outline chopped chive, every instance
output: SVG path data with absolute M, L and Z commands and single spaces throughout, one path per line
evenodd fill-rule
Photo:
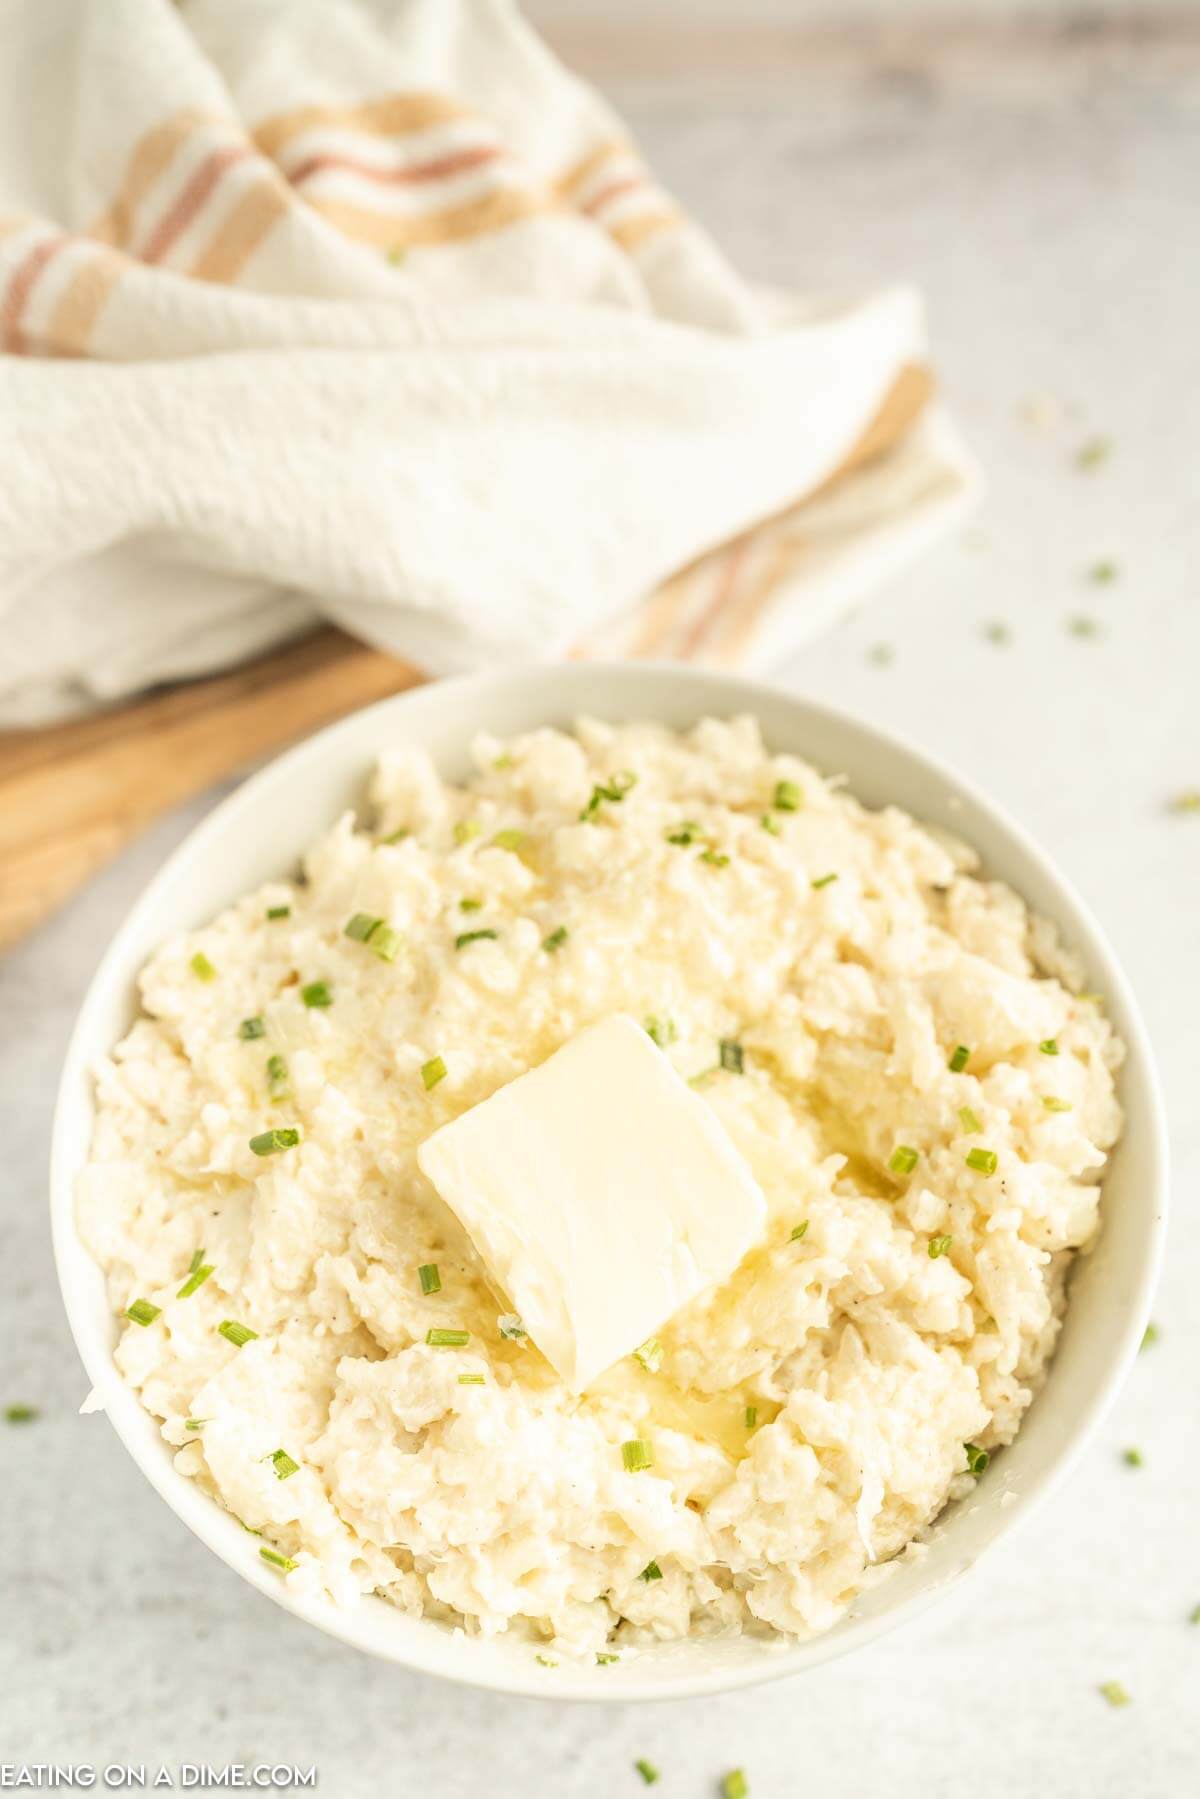
M 125 1315 L 132 1321 L 146 1328 L 160 1316 L 161 1308 L 142 1298 L 137 1298 L 128 1307 Z
M 989 1176 L 995 1174 L 998 1164 L 998 1154 L 990 1149 L 974 1147 L 967 1154 L 965 1160 L 967 1166 Z
M 462 933 L 456 936 L 455 943 L 456 950 L 460 950 L 474 942 L 482 940 L 496 940 L 498 936 L 496 930 L 488 928 Z
M 594 785 L 590 798 L 580 814 L 580 821 L 594 820 L 603 802 L 619 803 L 636 783 L 637 777 L 632 771 L 621 771 L 611 776 L 608 782 Z
M 723 1778 L 720 1787 L 722 1799 L 748 1799 L 749 1791 L 749 1785 L 743 1770 L 739 1769 L 730 1770 Z
M 1144 1466 L 1144 1458 L 1141 1451 L 1135 1447 L 1129 1447 L 1123 1453 L 1123 1460 L 1126 1465 L 1137 1468 Z
M 1011 629 L 1001 621 L 988 621 L 983 627 L 983 634 L 986 640 L 998 646 L 1007 644 L 1011 639 Z
M 744 1073 L 744 1050 L 742 1045 L 734 1039 L 723 1038 L 719 1039 L 719 1064 L 722 1069 L 739 1074 Z
M 16 1424 L 32 1422 L 40 1415 L 37 1407 L 24 1403 L 14 1403 L 5 1407 L 5 1421 L 10 1424 Z
M 281 1054 L 275 1053 L 270 1056 L 267 1063 L 267 1069 L 269 1096 L 273 1099 L 279 1100 L 286 1096 L 288 1084 L 288 1071 L 285 1058 Z
M 500 1315 L 497 1321 L 498 1330 L 502 1339 L 509 1341 L 520 1341 L 526 1338 L 528 1334 L 518 1314 L 510 1313 Z
M 269 920 L 276 920 L 286 918 L 291 915 L 291 905 L 275 905 L 267 908 L 265 916 Z
M 439 1347 L 463 1347 L 470 1341 L 470 1333 L 461 1329 L 439 1328 L 432 1328 L 427 1331 L 425 1342 L 428 1346 Z
M 211 1275 L 214 1271 L 214 1265 L 206 1265 L 202 1264 L 193 1266 L 189 1271 L 188 1276 L 177 1292 L 176 1297 L 182 1299 L 190 1298 Z
M 660 1341 L 655 1337 L 649 1337 L 633 1351 L 634 1357 L 647 1372 L 656 1373 L 661 1367 L 663 1359 L 663 1350 Z
M 661 1568 L 655 1560 L 650 1560 L 637 1578 L 644 1583 L 648 1584 L 663 1579 Z
M 1131 1698 L 1128 1692 L 1121 1682 L 1115 1680 L 1111 1680 L 1100 1684 L 1098 1689 L 1100 1693 L 1110 1706 L 1114 1708 L 1120 1708 L 1131 1704 Z
M 664 833 L 665 839 L 668 843 L 675 845 L 689 846 L 697 840 L 701 833 L 701 826 L 694 820 L 684 820 L 677 826 Z
M 263 1531 L 250 1526 L 236 1514 L 231 1514 L 246 1533 L 261 1537 Z
M 796 1241 L 802 1239 L 807 1233 L 809 1226 L 809 1220 L 806 1219 L 792 1229 L 790 1234 L 789 1241 Z
M 640 1471 L 650 1468 L 653 1464 L 653 1453 L 650 1443 L 643 1439 L 631 1439 L 622 1443 L 621 1448 L 622 1459 L 625 1470 L 631 1472 Z
M 299 1465 L 288 1453 L 285 1449 L 280 1448 L 271 1454 L 269 1458 L 273 1465 L 278 1480 L 285 1480 L 299 1470 Z
M 1101 560 L 1092 565 L 1088 571 L 1090 580 L 1098 584 L 1109 584 L 1117 578 L 1118 570 L 1116 563 L 1111 560 Z
M 409 828 L 401 826 L 378 839 L 380 846 L 392 846 L 407 838 L 411 834 Z
M 459 905 L 461 911 L 468 912 L 474 912 L 482 909 L 483 902 L 481 899 L 472 897 L 465 897 L 460 900 Z
M 753 1405 L 746 1405 L 744 1412 L 744 1421 L 747 1429 L 753 1429 L 757 1427 L 758 1414 L 757 1407 Z
M 492 764 L 493 770 L 504 770 L 510 768 L 514 765 L 514 759 L 511 753 L 505 752 L 495 759 Z
M 954 1050 L 948 1061 L 948 1067 L 951 1072 L 960 1072 L 965 1069 L 970 1058 L 971 1051 L 968 1046 L 958 1044 Z
M 453 835 L 456 844 L 463 845 L 480 835 L 483 827 L 477 820 L 471 819 L 459 820 L 454 827 Z
M 777 810 L 791 812 L 799 811 L 803 805 L 803 791 L 796 782 L 789 780 L 782 780 L 775 786 L 773 804 Z
M 184 1429 L 189 1432 L 199 1432 L 207 1421 L 209 1420 L 190 1418 L 185 1421 Z
M 1200 812 L 1200 789 L 1186 789 L 1175 795 L 1168 803 L 1168 810 L 1173 813 L 1182 814 Z
M 1076 453 L 1075 462 L 1078 469 L 1083 472 L 1093 472 L 1106 462 L 1112 451 L 1112 440 L 1106 437 L 1099 436 L 1090 439 L 1082 445 Z
M 237 1348 L 244 1346 L 247 1342 L 257 1339 L 258 1333 L 236 1320 L 225 1319 L 218 1327 L 218 1333 Z
M 354 914 L 344 926 L 344 935 L 359 942 L 366 943 L 383 922 L 380 917 L 360 912 Z
M 895 653 L 892 645 L 885 643 L 877 643 L 869 648 L 866 653 L 866 658 L 869 663 L 875 666 L 887 666 L 893 662 Z
M 420 1073 L 425 1089 L 429 1091 L 445 1078 L 448 1071 L 442 1056 L 438 1055 L 429 1060 L 421 1066 Z
M 656 1766 L 644 1758 L 638 1758 L 633 1765 L 645 1784 L 652 1785 L 660 1779 L 660 1772 Z
M 386 260 L 391 266 L 398 267 L 403 265 L 407 258 L 407 247 L 402 244 L 396 244 L 386 250 Z
M 257 1156 L 264 1157 L 296 1146 L 300 1140 L 299 1130 L 294 1127 L 284 1127 L 269 1130 L 258 1134 L 249 1140 L 249 1148 Z
M 937 1259 L 948 1254 L 952 1246 L 953 1239 L 951 1235 L 945 1234 L 931 1237 L 928 1243 L 928 1255 L 930 1259 Z
M 674 1022 L 669 1017 L 661 1018 L 649 1015 L 644 1021 L 644 1028 L 656 1045 L 663 1049 L 676 1040 L 677 1032 Z
M 1146 1325 L 1138 1350 L 1145 1350 L 1157 1342 L 1159 1337 L 1159 1330 L 1156 1324 L 1152 1321 Z
M 982 1123 L 978 1116 L 970 1106 L 964 1105 L 958 1109 L 958 1116 L 964 1130 L 975 1135 L 982 1130 Z
M 1193 1625 L 1200 1625 L 1200 1604 L 1197 1604 L 1190 1613 L 1188 1618 L 1188 1622 Z
M 1072 1102 L 1056 1096 L 1042 1096 L 1043 1107 L 1048 1111 L 1055 1113 L 1062 1113 L 1072 1110 Z
M 515 829 L 505 829 L 495 834 L 491 840 L 491 845 L 508 851 L 515 852 L 521 848 L 525 841 L 524 833 Z
M 437 1264 L 425 1264 L 418 1267 L 418 1278 L 421 1291 L 424 1295 L 434 1294 L 441 1290 L 442 1284 Z
M 812 881 L 811 885 L 814 890 L 819 890 L 826 887 L 838 879 L 838 873 L 834 872 L 825 875 Z
M 1082 1003 L 1093 1004 L 1099 1006 L 1103 1005 L 1104 996 L 1102 992 L 1090 991 L 1081 991 L 1074 996 Z
M 762 814 L 760 822 L 762 828 L 770 834 L 778 837 L 782 835 L 782 826 L 779 820 L 772 813 Z
M 535 1661 L 540 1665 L 547 1668 L 556 1668 L 559 1664 L 553 1659 L 539 1653 L 535 1655 Z
M 300 1565 L 295 1558 L 287 1556 L 276 1550 L 263 1545 L 259 1551 L 260 1557 L 269 1564 L 285 1572 L 292 1572 Z
M 561 925 L 543 940 L 542 948 L 548 953 L 552 954 L 556 952 L 566 943 L 569 933 L 567 927 Z
M 729 865 L 730 859 L 729 855 L 708 847 L 701 853 L 699 860 L 709 865 L 720 868 Z
M 203 1246 L 194 1251 L 187 1270 L 189 1274 L 194 1273 L 203 1265 L 205 1252 Z
M 1092 639 L 1100 636 L 1100 627 L 1097 620 L 1088 615 L 1077 614 L 1072 616 L 1068 619 L 1066 628 L 1071 635 L 1081 639 Z
M 963 1445 L 967 1458 L 967 1472 L 977 1479 L 983 1474 L 990 1462 L 990 1455 L 988 1451 L 973 1443 L 967 1443 Z
M 318 980 L 305 984 L 301 989 L 301 998 L 306 1008 L 326 1008 L 332 1005 L 332 993 L 326 981 Z
M 262 1038 L 265 1034 L 265 1023 L 261 1016 L 255 1016 L 243 1020 L 239 1027 L 239 1037 L 246 1042 Z
M 216 978 L 217 970 L 203 951 L 198 951 L 191 957 L 189 965 L 196 977 L 205 982 L 210 982 Z
M 895 1174 L 904 1175 L 910 1174 L 915 1168 L 919 1159 L 919 1154 L 914 1146 L 900 1144 L 894 1149 L 888 1163 L 889 1170 Z
M 1057 1056 L 1060 1052 L 1058 1043 L 1055 1038 L 1049 1038 L 1039 1043 L 1039 1049 L 1042 1054 L 1049 1056 Z
M 485 1376 L 481 1373 L 460 1373 L 457 1378 L 458 1385 L 479 1385 L 481 1386 L 486 1384 Z
M 367 946 L 373 954 L 383 961 L 390 963 L 395 960 L 403 941 L 401 934 L 385 922 L 373 934 Z
M 603 1666 L 617 1663 L 620 1659 L 619 1655 L 612 1653 L 597 1652 L 595 1659 L 597 1665 Z

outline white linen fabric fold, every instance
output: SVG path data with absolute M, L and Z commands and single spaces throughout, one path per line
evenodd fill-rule
M 918 298 L 901 288 L 832 309 L 750 290 L 656 183 L 605 104 L 561 68 L 503 0 L 108 0 L 45 0 L 9 11 L 0 75 L 0 707 L 0 724 L 60 718 L 158 681 L 224 667 L 328 619 L 434 673 L 564 654 L 653 654 L 759 665 L 791 649 L 962 513 L 976 476 L 931 391 Z

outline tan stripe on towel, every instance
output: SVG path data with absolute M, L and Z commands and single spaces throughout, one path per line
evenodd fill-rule
M 553 210 L 553 203 L 546 195 L 515 188 L 501 188 L 457 206 L 403 217 L 344 202 L 314 198 L 308 202 L 313 209 L 351 238 L 380 247 L 398 247 L 452 241 L 477 235 Z
M 110 295 L 129 263 L 121 253 L 102 247 L 89 245 L 87 254 L 76 269 L 54 308 L 48 330 L 48 346 L 51 351 L 65 355 L 81 355 L 88 352 L 92 333 Z
M 167 214 L 161 221 L 140 252 L 140 260 L 149 263 L 161 261 L 169 252 L 172 246 L 198 215 L 230 167 L 244 161 L 254 153 L 249 143 L 225 145 L 211 152 L 196 170 Z
M 21 355 L 30 354 L 30 346 L 22 327 L 22 319 L 31 294 L 39 278 L 49 263 L 70 240 L 65 234 L 58 233 L 40 239 L 26 254 L 9 279 L 0 312 L 0 342 L 9 353 Z
M 640 164 L 640 160 L 634 147 L 627 139 L 613 138 L 599 143 L 589 151 L 573 166 L 556 178 L 555 185 L 559 192 L 568 197 L 609 162 L 617 158 L 632 158 Z
M 289 187 L 278 176 L 271 165 L 266 164 L 254 184 L 243 193 L 206 248 L 189 267 L 187 273 L 194 278 L 217 283 L 232 283 L 273 226 L 297 202 Z
M 306 132 L 318 128 L 356 130 L 379 136 L 391 136 L 414 132 L 439 123 L 473 116 L 467 108 L 445 95 L 434 92 L 414 92 L 387 96 L 354 106 L 343 106 L 310 104 L 264 121 L 253 133 L 254 139 L 265 154 L 276 160 L 287 144 Z
M 808 553 L 808 546 L 800 534 L 778 534 L 770 546 L 765 565 L 756 579 L 734 602 L 721 622 L 723 627 L 713 648 L 712 661 L 726 666 L 737 663 L 748 646 L 763 614 L 774 595 L 792 578 Z
M 505 153 L 501 146 L 488 144 L 452 151 L 424 163 L 395 168 L 381 168 L 351 157 L 331 152 L 312 155 L 286 177 L 292 185 L 298 187 L 313 174 L 329 170 L 351 173 L 385 185 L 414 185 L 466 172 L 502 157 Z
M 684 222 L 683 217 L 677 210 L 668 207 L 659 209 L 652 213 L 637 215 L 625 220 L 618 220 L 604 227 L 621 247 L 632 253 L 650 238 L 668 230 L 676 229 Z
M 133 211 L 168 167 L 179 147 L 199 127 L 217 124 L 232 126 L 233 122 L 219 114 L 197 109 L 185 109 L 152 128 L 134 146 L 119 193 L 109 208 L 88 230 L 87 235 L 120 247 L 128 247 L 131 235 Z

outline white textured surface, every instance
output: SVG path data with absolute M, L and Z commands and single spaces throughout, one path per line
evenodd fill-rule
M 369 1663 L 286 1618 L 225 1570 L 168 1514 L 99 1417 L 75 1418 L 84 1387 L 54 1288 L 44 1204 L 46 1139 L 55 1082 L 73 1010 L 104 942 L 146 876 L 205 807 L 169 819 L 64 916 L 0 967 L 5 1302 L 0 1312 L 1 1401 L 40 1404 L 41 1420 L 0 1434 L 0 1760 L 315 1760 L 326 1799 L 373 1799 L 383 1793 L 590 1799 L 643 1792 L 632 1758 L 659 1762 L 662 1795 L 713 1795 L 722 1770 L 744 1763 L 757 1799 L 812 1793 L 835 1799 L 1011 1799 L 1182 1799 L 1196 1790 L 1200 1630 L 1185 1621 L 1200 1597 L 1196 1427 L 1200 1254 L 1188 1198 L 1200 1174 L 1196 1073 L 1200 1060 L 1200 816 L 1168 817 L 1164 801 L 1200 780 L 1197 446 L 1200 436 L 1195 310 L 1200 264 L 1194 177 L 1200 145 L 1200 73 L 1193 53 L 1085 44 L 1025 56 L 804 67 L 766 82 L 729 77 L 609 84 L 659 167 L 750 273 L 799 285 L 858 285 L 909 273 L 927 288 L 940 359 L 958 411 L 992 477 L 992 497 L 972 540 L 944 549 L 785 671 L 788 683 L 871 716 L 949 758 L 1023 819 L 1092 900 L 1139 992 L 1163 1065 L 1176 1161 L 1174 1232 L 1158 1309 L 1163 1339 L 1140 1359 L 1105 1437 L 1041 1519 L 984 1565 L 958 1609 L 799 1681 L 711 1702 L 601 1712 L 476 1696 Z M 1053 396 L 1069 414 L 1057 432 L 1033 432 L 1017 413 L 1029 395 Z M 1093 431 L 1114 438 L 1112 461 L 1091 477 L 1074 472 L 1071 452 Z M 1134 1704 L 1112 1712 L 1094 1691 L 1105 1678 L 1124 1680 Z M 1089 587 L 1081 572 L 1103 556 L 1120 564 L 1113 584 Z M 1104 636 L 1077 639 L 1063 625 L 1077 611 L 1103 620 Z M 993 618 L 1012 626 L 1011 645 L 994 647 L 980 631 Z M 1119 1457 L 1134 1442 L 1147 1460 L 1134 1472 Z M 877 643 L 895 648 L 888 667 L 867 660 Z

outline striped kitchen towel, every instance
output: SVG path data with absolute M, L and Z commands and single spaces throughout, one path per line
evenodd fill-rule
M 793 648 L 957 517 L 975 485 L 971 466 L 933 395 L 917 297 L 899 288 L 831 308 L 750 289 L 658 184 L 605 104 L 555 62 L 507 0 L 44 0 L 8 10 L 0 90 L 0 724 L 56 718 L 163 680 L 223 667 L 328 619 L 434 673 L 554 654 L 659 655 L 759 666 Z

